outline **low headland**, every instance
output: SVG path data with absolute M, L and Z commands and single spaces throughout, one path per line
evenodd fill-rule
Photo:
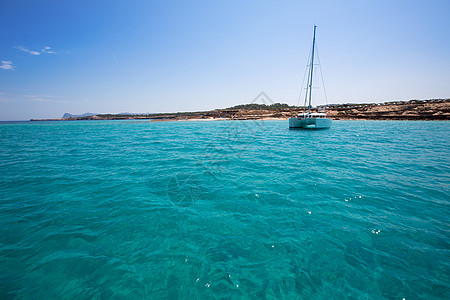
M 382 103 L 346 104 L 333 104 L 325 106 L 314 107 L 311 111 L 316 112 L 326 111 L 328 117 L 335 120 L 450 120 L 450 99 L 432 99 L 430 100 L 417 100 L 386 102 Z M 55 119 L 31 119 L 31 121 L 52 121 L 75 120 L 122 120 L 131 119 L 161 121 L 190 120 L 252 120 L 275 119 L 286 119 L 304 111 L 304 107 L 294 106 L 290 106 L 286 104 L 275 103 L 270 105 L 253 103 L 249 104 L 239 105 L 224 109 L 217 109 L 209 111 L 143 114 L 86 114 L 78 116 L 74 116 L 66 113 L 63 118 Z

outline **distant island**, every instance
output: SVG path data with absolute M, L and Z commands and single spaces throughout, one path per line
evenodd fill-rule
M 29 121 L 102 120 L 147 119 L 157 121 L 180 120 L 250 120 L 273 119 L 286 119 L 299 113 L 303 112 L 304 108 L 297 106 L 290 106 L 286 104 L 276 103 L 269 105 L 252 103 L 248 104 L 239 105 L 224 109 L 217 109 L 209 111 L 143 114 L 133 114 L 129 113 L 115 114 L 96 114 L 88 113 L 80 115 L 73 115 L 66 112 L 61 119 L 32 119 Z M 320 106 L 313 108 L 314 112 L 326 110 L 328 117 L 337 120 L 450 120 L 450 99 L 433 99 L 429 100 L 415 100 L 378 103 L 350 104 L 333 104 L 324 106 Z
M 95 113 L 86 113 L 79 115 L 73 115 L 69 113 L 65 113 L 62 117 L 62 119 L 77 118 L 81 118 L 93 116 L 98 115 Z

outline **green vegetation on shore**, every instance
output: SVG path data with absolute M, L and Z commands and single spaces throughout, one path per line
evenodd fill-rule
M 253 103 L 249 103 L 251 104 L 247 104 L 237 105 L 226 109 L 233 110 L 239 109 L 248 110 L 274 110 L 293 109 L 298 109 L 302 107 L 294 106 L 289 106 L 288 104 L 282 103 L 274 103 L 270 105 Z

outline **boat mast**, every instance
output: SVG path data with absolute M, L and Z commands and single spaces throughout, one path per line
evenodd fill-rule
M 314 25 L 313 43 L 312 50 L 311 62 L 309 78 L 310 79 L 309 86 L 309 98 L 308 113 L 311 113 L 311 96 L 312 92 L 313 74 L 314 61 L 315 43 L 316 25 Z

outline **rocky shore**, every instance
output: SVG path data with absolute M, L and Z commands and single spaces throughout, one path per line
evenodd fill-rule
M 450 99 L 441 99 L 437 100 L 411 100 L 407 102 L 389 102 L 377 104 L 349 104 L 330 106 L 327 110 L 327 115 L 334 119 L 346 119 L 359 120 L 363 119 L 372 120 L 450 120 Z
M 435 99 L 431 100 L 417 100 L 362 104 L 335 104 L 314 108 L 313 111 L 322 111 L 325 109 L 328 117 L 337 120 L 450 120 L 450 99 Z M 155 121 L 184 120 L 248 120 L 271 119 L 287 119 L 303 111 L 303 107 L 294 107 L 283 104 L 276 103 L 268 106 L 255 104 L 241 105 L 226 109 L 217 109 L 212 111 L 198 112 L 165 113 L 153 114 L 101 114 L 86 116 L 72 116 L 69 114 L 70 118 L 52 119 L 33 119 L 30 121 L 38 121 L 79 120 L 114 120 L 137 119 L 149 119 Z

